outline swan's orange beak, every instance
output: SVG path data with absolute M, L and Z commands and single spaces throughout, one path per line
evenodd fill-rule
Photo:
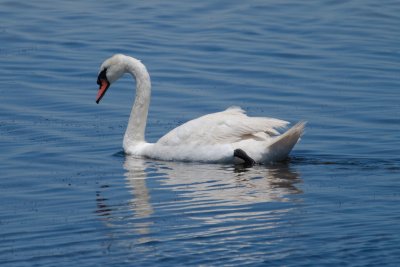
M 100 86 L 97 94 L 96 103 L 98 104 L 105 94 L 110 85 L 110 83 L 105 79 L 99 79 L 98 82 L 99 86 Z

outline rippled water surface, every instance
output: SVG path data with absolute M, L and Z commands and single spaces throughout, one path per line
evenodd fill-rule
M 0 12 L 0 201 L 0 266 L 15 266 L 400 266 L 400 235 L 400 5 L 398 1 L 183 1 L 111 1 L 104 3 L 93 1 L 41 1 L 2 1 Z M 164 162 L 129 158 L 122 153 L 121 143 L 133 99 L 133 80 L 128 76 L 115 83 L 99 106 L 95 104 L 97 71 L 102 61 L 115 53 L 124 53 L 142 59 L 152 76 L 153 90 L 146 139 L 154 142 L 167 131 L 192 118 L 237 104 L 255 116 L 269 116 L 291 121 L 308 120 L 306 133 L 286 163 L 244 169 L 229 165 Z

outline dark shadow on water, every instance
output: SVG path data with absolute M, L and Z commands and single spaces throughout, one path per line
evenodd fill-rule
M 385 169 L 391 171 L 400 171 L 400 159 L 385 159 L 366 157 L 352 157 L 344 156 L 340 158 L 333 155 L 300 155 L 292 156 L 281 162 L 273 163 L 262 167 L 269 169 L 283 169 L 287 168 L 291 165 L 293 166 L 300 165 L 331 165 L 338 166 L 338 168 L 349 168 L 372 169 Z M 248 172 L 255 168 L 258 168 L 258 165 L 253 166 L 249 166 L 241 164 L 233 165 L 227 164 L 221 166 L 230 166 L 227 168 L 234 166 L 233 170 L 236 173 Z M 124 158 L 129 156 L 125 154 L 123 150 L 113 153 L 112 157 Z M 155 161 L 161 163 L 159 164 L 165 163 L 166 165 L 173 164 L 173 162 L 163 161 Z M 196 164 L 198 163 L 185 162 L 180 164 Z M 167 168 L 166 166 L 159 168 Z M 148 160 L 153 161 L 155 160 Z
M 111 155 L 114 157 L 122 158 L 125 157 L 126 154 L 125 153 L 123 150 L 119 151 Z
M 400 171 L 400 160 L 396 159 L 386 159 L 366 157 L 350 157 L 344 156 L 340 158 L 334 156 L 324 155 L 316 155 L 312 157 L 308 156 L 303 156 L 293 156 L 288 159 L 287 163 L 294 166 L 299 165 L 332 165 L 338 168 L 364 169 L 383 169 L 393 171 Z

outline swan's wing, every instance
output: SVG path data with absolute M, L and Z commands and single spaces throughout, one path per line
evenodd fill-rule
M 268 136 L 280 134 L 277 129 L 282 128 L 287 126 L 288 122 L 278 119 L 259 117 L 248 117 L 242 109 L 237 107 L 231 107 L 224 111 L 206 115 L 188 122 L 174 129 L 161 138 L 157 143 L 164 145 L 174 145 L 197 144 L 202 145 L 234 143 L 246 139 L 262 139 Z

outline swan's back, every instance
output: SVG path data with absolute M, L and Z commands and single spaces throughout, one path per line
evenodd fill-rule
M 277 119 L 261 117 L 248 117 L 242 109 L 238 107 L 231 107 L 224 111 L 206 115 L 190 121 L 172 130 L 158 140 L 157 144 L 167 146 L 190 145 L 204 145 L 227 144 L 235 143 L 247 139 L 254 139 L 258 141 L 263 141 L 271 136 L 278 135 L 277 129 L 283 128 L 287 126 L 288 122 Z

